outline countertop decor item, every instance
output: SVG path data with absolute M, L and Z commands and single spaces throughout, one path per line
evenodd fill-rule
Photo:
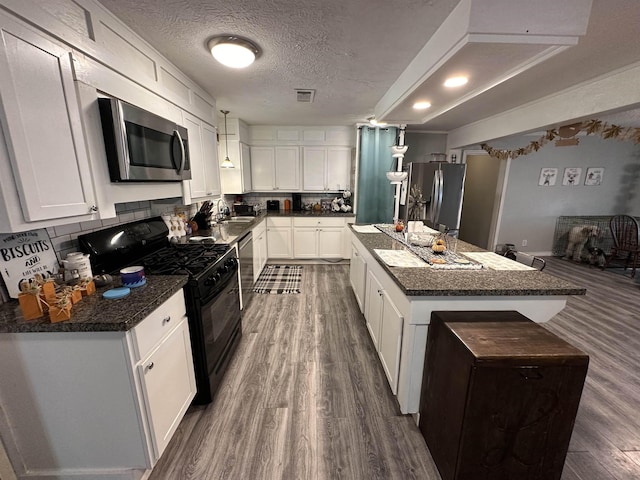
M 118 287 L 120 288 L 116 288 L 108 290 L 103 293 L 103 297 L 107 299 L 118 299 L 123 298 L 130 294 L 130 290 L 131 291 L 129 287 Z

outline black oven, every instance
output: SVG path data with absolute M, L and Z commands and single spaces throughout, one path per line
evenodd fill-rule
M 219 267 L 197 282 L 190 282 L 185 288 L 185 296 L 190 329 L 196 381 L 198 387 L 194 403 L 203 404 L 211 402 L 232 356 L 241 338 L 241 319 L 239 295 L 238 262 L 234 249 L 230 249 L 218 262 Z
M 170 275 L 174 274 L 189 275 L 184 289 L 197 389 L 194 403 L 203 404 L 211 402 L 242 336 L 239 282 L 239 264 L 235 248 L 213 242 L 178 244 L 170 244 L 168 240 L 168 228 L 159 216 L 113 227 L 78 236 L 78 241 L 83 252 L 89 253 L 94 273 L 111 273 L 127 265 L 143 265 L 149 280 L 154 275 Z

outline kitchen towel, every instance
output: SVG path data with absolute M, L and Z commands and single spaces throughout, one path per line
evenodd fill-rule
M 302 273 L 302 266 L 298 265 L 266 265 L 260 274 L 254 286 L 254 292 L 262 294 L 296 294 L 300 293 L 300 289 Z

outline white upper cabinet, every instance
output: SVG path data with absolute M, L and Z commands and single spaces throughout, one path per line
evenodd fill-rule
M 185 182 L 190 190 L 190 197 L 192 202 L 209 197 L 215 196 L 219 196 L 221 192 L 218 164 L 218 159 L 217 136 L 215 128 L 203 122 L 199 119 L 185 112 L 183 115 L 184 125 L 188 130 L 188 143 L 191 173 L 192 177 L 190 181 Z
M 270 191 L 274 190 L 291 191 L 296 191 L 300 190 L 300 168 L 299 147 L 295 146 L 284 146 L 278 147 L 260 146 L 258 147 L 251 147 L 251 174 L 252 186 L 254 191 Z
M 300 189 L 300 170 L 299 147 L 275 147 L 275 168 L 276 166 L 275 176 L 276 182 L 275 189 L 279 190 L 294 191 Z
M 221 187 L 224 194 L 240 194 L 247 193 L 252 191 L 251 171 L 251 157 L 250 148 L 248 145 L 237 140 L 228 140 L 228 154 L 229 158 L 234 165 L 234 168 L 220 168 Z M 221 137 L 221 141 L 219 145 L 219 159 L 225 159 L 227 147 L 224 138 Z
M 67 48 L 63 47 L 15 20 L 0 13 L 0 118 L 6 151 L 0 146 L 0 166 L 2 193 L 0 219 L 7 220 L 11 231 L 19 231 L 45 226 L 41 221 L 65 218 L 75 221 L 95 218 L 96 205 L 74 77 L 72 52 Z
M 256 191 L 269 191 L 274 189 L 275 185 L 275 149 L 272 147 L 251 147 L 251 177 L 253 189 Z
M 303 190 L 308 191 L 336 191 L 343 190 L 350 185 L 351 161 L 351 148 L 347 147 L 335 147 L 311 146 L 309 147 L 303 147 Z
M 218 150 L 217 133 L 215 128 L 203 122 L 202 127 L 202 140 L 204 159 L 204 165 L 205 187 L 206 196 L 220 196 L 221 192 L 220 176 L 219 169 Z
M 303 190 L 310 191 L 321 191 L 326 190 L 326 173 L 327 151 L 325 147 L 303 147 Z

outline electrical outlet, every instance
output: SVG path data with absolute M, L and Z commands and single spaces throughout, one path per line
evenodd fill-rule
M 523 241 L 522 239 L 522 246 L 525 247 L 526 247 L 528 242 L 525 238 Z

